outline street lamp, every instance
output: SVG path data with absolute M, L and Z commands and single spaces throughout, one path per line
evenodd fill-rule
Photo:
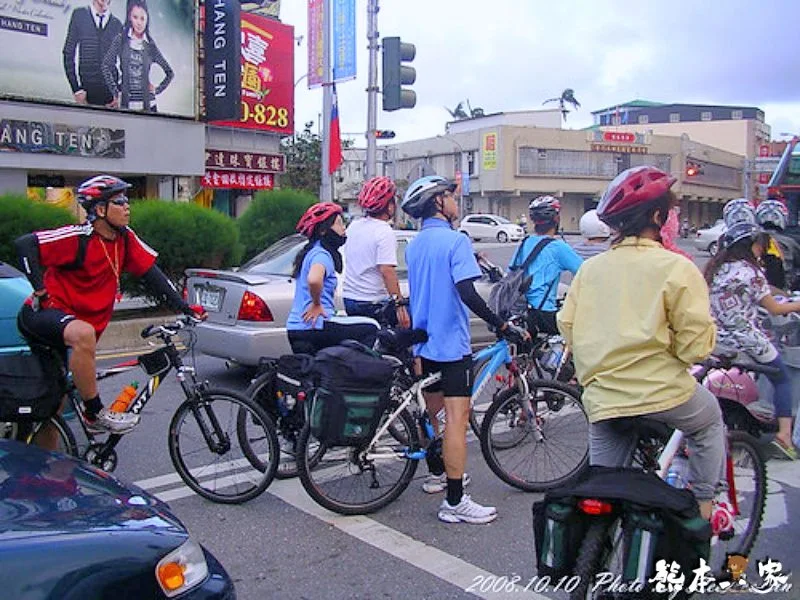
M 459 218 L 463 220 L 464 214 L 464 192 L 465 180 L 467 188 L 469 187 L 469 173 L 467 155 L 462 146 L 457 140 L 446 134 L 438 134 L 437 138 L 447 139 L 453 143 L 458 147 L 460 155 L 460 164 L 458 168 L 461 174 L 461 180 L 459 188 Z

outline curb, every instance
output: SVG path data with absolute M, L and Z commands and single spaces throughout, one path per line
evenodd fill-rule
M 154 317 L 119 320 L 112 320 L 97 343 L 97 357 L 123 352 L 133 352 L 152 349 L 151 345 L 141 337 L 141 332 L 147 325 L 170 322 L 171 319 L 155 316 Z

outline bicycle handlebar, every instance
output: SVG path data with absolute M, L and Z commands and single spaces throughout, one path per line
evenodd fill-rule
M 156 325 L 150 325 L 144 328 L 141 333 L 143 340 L 156 335 L 171 337 L 177 334 L 181 330 L 201 322 L 201 320 L 187 315 L 179 315 L 174 322 Z

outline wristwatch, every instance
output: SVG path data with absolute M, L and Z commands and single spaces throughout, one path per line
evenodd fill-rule
M 401 307 L 408 306 L 409 302 L 408 299 L 404 298 L 403 297 L 396 294 L 393 294 L 390 296 L 396 307 Z

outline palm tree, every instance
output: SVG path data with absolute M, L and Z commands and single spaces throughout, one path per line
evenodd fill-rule
M 464 102 L 462 101 L 452 110 L 446 107 L 445 108 L 454 120 L 461 120 L 471 118 L 463 108 Z
M 560 97 L 548 99 L 543 102 L 543 105 L 550 102 L 558 102 L 563 117 L 566 122 L 569 111 L 565 105 L 570 103 L 574 109 L 580 108 L 580 104 L 574 96 L 574 90 L 570 88 L 566 88 L 562 93 Z

